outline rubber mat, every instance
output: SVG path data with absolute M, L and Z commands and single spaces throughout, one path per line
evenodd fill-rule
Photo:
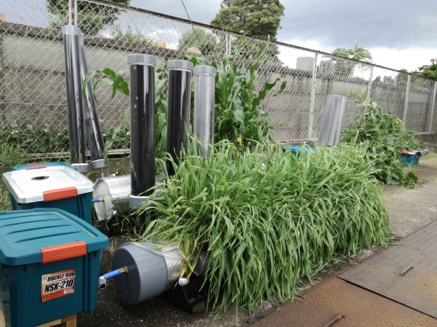
M 334 278 L 311 291 L 299 301 L 295 301 L 287 305 L 253 325 L 257 327 L 323 327 L 327 326 L 334 327 L 424 327 L 437 326 L 437 320 L 411 309 L 358 287 L 340 279 Z
M 434 223 L 405 239 L 398 246 L 394 246 L 384 251 L 364 262 L 354 267 L 350 270 L 340 276 L 342 279 L 388 298 L 404 305 L 431 316 L 437 319 L 437 223 Z

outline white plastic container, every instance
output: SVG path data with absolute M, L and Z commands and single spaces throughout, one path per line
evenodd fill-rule
M 9 191 L 13 209 L 54 208 L 58 208 L 67 211 L 91 224 L 92 216 L 92 210 L 91 203 L 93 187 L 93 183 L 87 178 L 77 171 L 71 168 L 63 166 L 46 167 L 25 169 L 8 172 L 3 174 L 2 178 Z

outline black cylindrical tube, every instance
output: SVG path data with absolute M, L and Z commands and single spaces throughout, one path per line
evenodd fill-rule
M 76 26 L 68 25 L 62 27 L 64 43 L 65 70 L 66 80 L 67 108 L 68 112 L 70 151 L 70 158 L 73 166 L 80 172 L 88 172 L 88 167 L 85 152 L 85 134 L 84 130 L 85 126 L 83 108 L 82 104 L 81 89 L 82 84 L 80 68 L 80 44 L 81 30 Z
M 131 186 L 130 207 L 133 208 L 145 200 L 147 196 L 154 192 L 150 190 L 155 184 L 155 100 L 155 66 L 156 62 L 154 56 L 140 55 L 128 55 L 128 62 L 130 69 L 130 99 L 131 121 Z
M 85 89 L 85 93 L 82 99 L 85 120 L 86 132 L 92 163 L 92 169 L 98 169 L 105 168 L 106 166 L 104 158 L 104 143 L 100 125 L 91 81 L 88 81 Z M 85 49 L 83 42 L 83 38 L 80 39 L 80 59 L 81 77 L 83 81 L 88 73 L 88 67 L 86 58 Z
M 191 62 L 183 60 L 171 60 L 167 62 L 167 66 L 169 73 L 168 98 L 167 140 L 167 151 L 176 163 L 179 161 L 182 150 L 187 150 L 188 140 L 188 134 L 190 126 L 191 87 L 192 72 L 193 66 Z M 169 175 L 174 175 L 174 169 L 171 163 L 167 161 L 167 171 Z

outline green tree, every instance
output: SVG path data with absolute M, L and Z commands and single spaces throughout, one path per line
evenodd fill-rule
M 138 29 L 134 31 L 130 25 L 128 27 L 126 31 L 124 32 L 119 25 L 115 25 L 111 32 L 111 35 L 113 39 L 122 41 L 150 46 L 156 45 L 157 42 L 152 38 L 146 36 L 139 30 Z
M 241 32 L 250 37 L 251 36 L 264 39 L 276 40 L 277 32 L 280 28 L 280 21 L 285 9 L 279 0 L 222 0 L 220 11 L 211 22 L 211 25 L 234 31 Z M 240 58 L 256 60 L 255 59 L 264 42 L 259 42 L 243 37 L 232 41 L 232 52 L 238 51 Z M 270 43 L 269 49 L 266 52 L 265 57 L 272 62 L 279 62 L 277 56 L 279 53 L 278 47 L 274 44 Z
M 332 53 L 333 55 L 350 59 L 368 62 L 372 62 L 372 56 L 369 51 L 356 45 L 353 49 L 339 48 L 335 49 Z M 336 62 L 335 70 L 335 74 L 345 76 L 351 77 L 354 72 L 356 67 L 361 68 L 367 67 L 365 65 L 361 65 L 352 61 L 343 60 L 336 58 L 332 58 L 334 62 Z
M 93 35 L 97 34 L 108 25 L 110 25 L 117 19 L 120 9 L 107 5 L 90 2 L 77 1 L 77 7 L 78 15 L 77 19 L 78 25 L 83 33 Z M 46 0 L 47 8 L 50 15 L 50 25 L 54 28 L 58 28 L 64 25 L 68 24 L 68 0 Z M 125 5 L 129 5 L 130 0 L 107 0 L 111 2 Z
M 194 30 L 190 30 L 183 34 L 179 41 L 178 46 L 178 50 L 185 50 L 191 47 L 194 47 L 199 49 L 203 55 L 207 55 L 211 53 L 217 45 L 217 41 L 215 36 L 201 28 L 195 28 Z
M 418 68 L 417 74 L 430 79 L 437 80 L 437 58 L 434 58 L 429 61 L 431 61 L 431 65 L 425 65 Z
M 222 0 L 220 11 L 211 22 L 211 25 L 234 31 L 243 32 L 250 36 L 254 36 L 264 38 L 270 37 L 274 41 L 276 38 L 278 29 L 280 28 L 280 21 L 285 9 L 279 0 Z

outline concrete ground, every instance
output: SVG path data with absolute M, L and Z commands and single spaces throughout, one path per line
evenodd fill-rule
M 249 326 L 259 321 L 277 310 L 268 303 L 263 303 L 261 308 L 250 317 L 245 310 L 241 310 L 236 324 L 235 309 L 231 308 L 226 312 L 222 314 L 220 319 L 213 321 L 216 312 L 191 314 L 178 310 L 164 295 L 134 306 L 128 306 L 121 303 L 117 297 L 114 287 L 111 283 L 106 290 L 99 292 L 97 307 L 93 313 L 83 313 L 78 316 L 78 327 L 117 326 L 191 326 L 195 327 L 202 326 Z M 419 178 L 419 184 L 416 189 L 410 190 L 397 186 L 384 186 L 388 211 L 391 223 L 391 231 L 396 238 L 401 238 L 414 232 L 424 226 L 437 219 L 437 158 L 421 158 L 419 167 L 411 169 Z M 374 253 L 377 249 L 367 249 L 358 257 L 329 267 L 320 273 L 315 279 L 317 283 L 332 276 L 346 267 L 353 264 Z M 102 267 L 109 268 L 111 253 L 122 243 L 130 240 L 126 237 L 112 238 L 113 248 L 105 252 Z M 305 292 L 311 291 L 308 288 Z

